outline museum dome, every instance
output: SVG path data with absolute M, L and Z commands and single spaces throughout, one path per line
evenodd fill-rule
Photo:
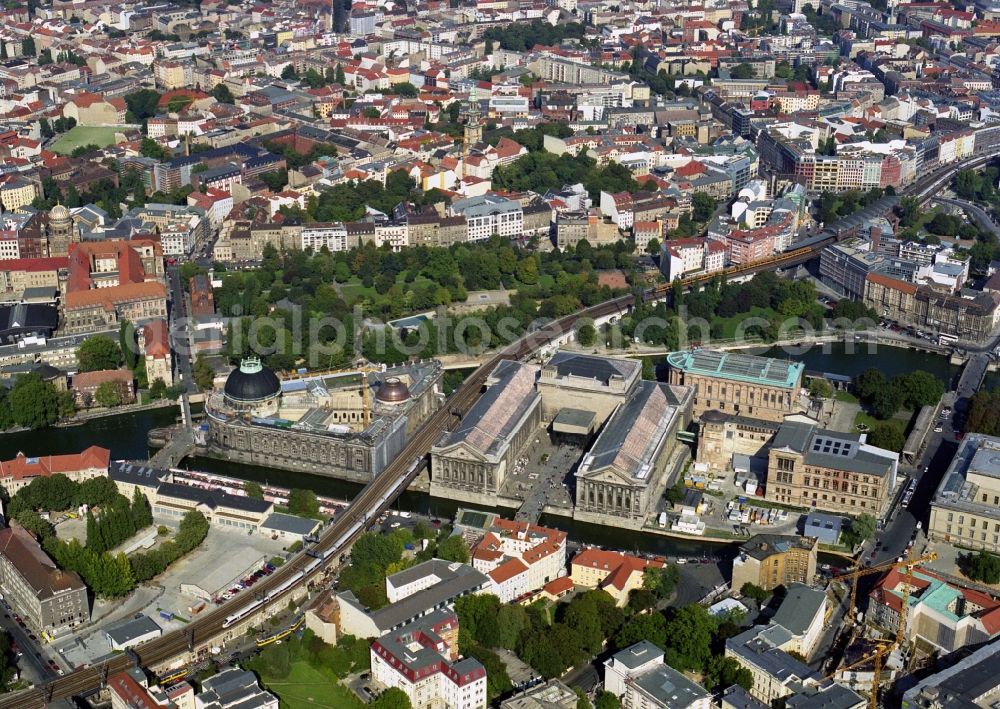
M 53 220 L 60 221 L 69 220 L 71 216 L 67 208 L 60 204 L 56 204 L 49 212 L 50 221 Z
M 239 367 L 231 372 L 226 381 L 224 389 L 225 397 L 233 403 L 252 403 L 265 401 L 276 397 L 280 392 L 280 381 L 273 371 L 263 366 L 257 357 L 243 359 Z
M 410 397 L 410 392 L 407 385 L 399 377 L 388 377 L 381 385 L 375 397 L 379 402 L 391 404 L 396 404 L 406 402 Z

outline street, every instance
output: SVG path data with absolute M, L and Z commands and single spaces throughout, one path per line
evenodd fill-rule
M 189 393 L 193 393 L 197 391 L 193 376 L 191 356 L 191 345 L 188 318 L 189 310 L 187 300 L 187 292 L 180 276 L 180 269 L 177 265 L 167 266 L 167 276 L 171 297 L 170 323 L 171 346 L 175 356 L 176 366 L 179 374 Z
M 17 664 L 22 674 L 22 678 L 36 684 L 47 681 L 62 673 L 64 665 L 55 653 L 48 652 L 51 648 L 43 644 L 38 638 L 31 640 L 31 636 L 34 632 L 18 624 L 15 619 L 15 614 L 4 600 L 3 615 L 0 624 L 16 645 L 21 655 L 17 657 Z

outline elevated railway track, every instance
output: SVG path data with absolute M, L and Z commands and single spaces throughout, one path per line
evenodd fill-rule
M 286 603 L 290 594 L 339 563 L 340 557 L 379 514 L 386 510 L 419 472 L 433 444 L 467 412 L 477 399 L 488 375 L 501 360 L 524 360 L 569 332 L 581 318 L 595 319 L 628 312 L 635 300 L 633 295 L 625 295 L 567 316 L 521 338 L 484 363 L 454 392 L 447 402 L 414 435 L 397 458 L 359 493 L 350 506 L 324 529 L 317 543 L 256 584 L 253 595 L 244 594 L 199 616 L 185 627 L 142 645 L 132 653 L 121 655 L 95 666 L 84 667 L 32 689 L 0 697 L 0 709 L 36 709 L 48 702 L 93 693 L 105 684 L 109 675 L 131 668 L 135 662 L 148 669 L 168 666 L 173 661 L 208 649 L 232 627 L 275 604 Z M 858 227 L 848 228 L 838 222 L 787 252 L 763 262 L 725 269 L 724 276 L 731 277 L 798 265 L 816 257 L 824 247 L 855 235 Z M 956 170 L 983 165 L 1000 154 L 1000 145 L 966 161 L 933 171 L 908 187 L 902 194 L 916 197 L 923 204 L 951 180 Z M 642 297 L 646 300 L 658 300 L 669 296 L 672 283 L 648 290 Z M 685 289 L 700 287 L 720 274 L 688 277 L 681 283 Z M 894 203 L 883 203 L 879 208 L 892 209 Z

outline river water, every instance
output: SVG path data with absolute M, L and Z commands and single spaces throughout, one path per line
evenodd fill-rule
M 179 414 L 176 406 L 93 420 L 77 426 L 0 435 L 0 460 L 13 458 L 20 451 L 30 456 L 77 452 L 92 444 L 110 448 L 113 458 L 143 459 L 149 456 L 147 437 L 149 430 L 173 424 Z M 877 367 L 889 377 L 919 369 L 929 371 L 947 384 L 959 371 L 942 356 L 906 349 L 882 346 L 870 353 L 865 345 L 852 348 L 839 342 L 828 345 L 817 345 L 805 353 L 792 355 L 779 348 L 766 349 L 762 354 L 803 361 L 809 370 L 853 376 L 871 367 Z M 658 535 L 576 522 L 564 517 L 545 515 L 541 520 L 544 524 L 565 530 L 577 541 L 609 547 L 671 555 L 700 556 L 704 554 L 732 556 L 732 546 L 676 540 Z M 242 464 L 212 458 L 194 457 L 183 462 L 184 467 L 293 488 L 307 488 L 326 496 L 349 500 L 360 490 L 360 485 L 325 477 Z M 406 491 L 396 504 L 396 508 L 447 518 L 461 505 L 446 499 L 432 498 L 424 493 Z

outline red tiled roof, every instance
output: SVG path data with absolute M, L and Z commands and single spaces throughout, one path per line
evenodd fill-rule
M 166 320 L 162 319 L 157 319 L 149 322 L 144 326 L 143 331 L 145 354 L 155 358 L 164 358 L 168 356 L 170 352 L 169 343 L 169 334 Z
M 51 455 L 40 457 L 29 457 L 20 451 L 15 458 L 7 461 L 0 461 L 0 479 L 11 478 L 18 480 L 36 477 L 45 477 L 58 473 L 68 473 L 90 468 L 100 468 L 107 469 L 110 462 L 110 449 L 95 446 L 91 446 L 82 452 L 75 454 Z
M 912 284 L 877 273 L 869 273 L 865 279 L 891 289 L 900 291 L 907 294 L 912 295 L 917 292 L 917 286 Z

